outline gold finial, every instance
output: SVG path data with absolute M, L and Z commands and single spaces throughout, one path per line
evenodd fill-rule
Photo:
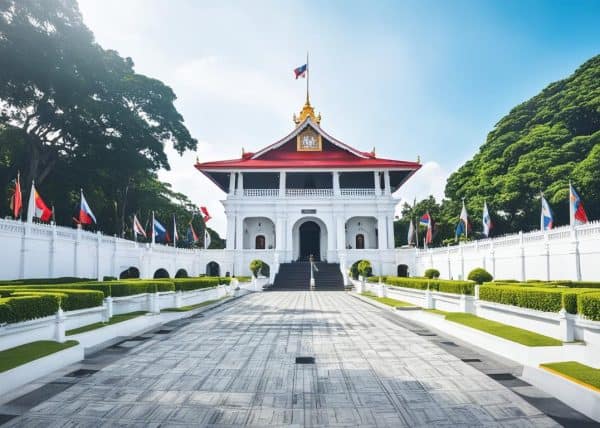
M 242 158 L 245 154 L 245 151 L 243 147 L 242 148 Z
M 374 146 L 371 153 L 374 158 L 376 155 L 376 150 L 375 146 Z
M 196 156 L 196 163 L 199 163 L 199 158 L 200 157 Z
M 316 115 L 314 109 L 311 105 L 309 101 L 307 95 L 307 99 L 305 104 L 300 112 L 298 116 L 294 114 L 293 118 L 295 125 L 299 125 L 304 122 L 307 117 L 310 117 L 316 124 L 320 124 L 321 118 L 321 114 Z
M 420 155 L 418 155 L 417 158 L 417 163 L 420 163 L 421 162 L 420 157 Z

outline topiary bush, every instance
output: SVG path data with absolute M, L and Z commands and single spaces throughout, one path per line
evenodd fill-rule
M 361 260 L 358 264 L 357 268 L 359 275 L 360 275 L 364 278 L 368 278 L 368 277 L 372 276 L 372 268 L 371 263 L 367 260 Z
M 257 278 L 259 273 L 259 271 L 260 273 L 264 263 L 262 260 L 256 259 L 251 261 L 249 266 L 250 270 L 255 278 Z
M 0 323 L 14 323 L 44 317 L 55 314 L 59 307 L 61 296 L 56 294 L 34 294 L 32 291 L 32 295 L 26 296 L 21 296 L 9 297 L 0 299 Z
M 456 280 L 446 280 L 438 279 L 418 278 L 396 277 L 387 276 L 385 282 L 387 284 L 395 286 L 425 290 L 438 291 L 447 293 L 473 295 L 475 283 L 470 281 Z
M 473 281 L 478 284 L 482 284 L 485 282 L 489 282 L 493 280 L 493 276 L 483 268 L 476 268 L 472 270 L 471 270 L 469 274 L 467 279 Z
M 438 278 L 440 277 L 440 273 L 439 270 L 432 268 L 428 268 L 430 269 L 426 269 L 424 273 L 424 277 L 427 278 L 431 279 Z
M 577 304 L 580 314 L 591 320 L 600 321 L 600 293 L 587 293 L 583 294 L 579 294 L 577 297 Z

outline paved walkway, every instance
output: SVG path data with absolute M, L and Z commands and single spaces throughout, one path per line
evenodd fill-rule
M 57 426 L 241 426 L 293 425 L 300 426 L 384 426 L 399 427 L 438 426 L 511 426 L 556 426 L 555 422 L 508 389 L 423 337 L 408 330 L 384 316 L 382 311 L 341 292 L 270 292 L 251 295 L 195 320 L 171 333 L 156 335 L 136 346 L 124 357 L 37 406 L 20 418 L 11 420 L 8 425 L 47 428 Z M 303 356 L 316 358 L 316 364 L 296 364 L 295 359 Z

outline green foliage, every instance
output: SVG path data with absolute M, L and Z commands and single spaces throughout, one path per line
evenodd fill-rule
M 385 283 L 387 278 L 387 276 L 371 276 L 366 279 L 367 282 L 372 283 L 379 283 L 380 280 Z
M 395 277 L 388 276 L 386 279 L 386 284 L 395 286 L 425 290 L 438 291 L 448 293 L 457 294 L 474 295 L 474 283 L 470 281 L 444 280 L 438 279 L 417 278 Z
M 20 285 L 37 285 L 41 284 L 45 285 L 58 284 L 63 284 L 85 282 L 93 281 L 93 279 L 88 278 L 66 277 L 61 277 L 57 278 L 36 278 L 13 280 L 6 280 L 0 281 L 0 286 L 7 285 L 11 285 L 15 286 Z
M 58 294 L 49 294 L 43 293 L 37 294 L 33 292 L 27 296 L 20 296 L 0 298 L 0 324 L 5 323 L 14 323 L 43 317 L 55 314 L 58 309 L 62 295 Z
M 103 281 L 115 281 L 119 278 L 117 278 L 113 276 L 103 276 Z
M 240 282 L 249 282 L 251 281 L 251 277 L 249 276 L 236 276 L 235 278 Z
M 469 273 L 468 278 L 469 280 L 474 281 L 478 284 L 482 284 L 486 282 L 492 281 L 493 277 L 489 272 L 482 268 L 475 268 Z
M 25 290 L 36 290 L 56 289 L 62 292 L 69 290 L 95 290 L 100 291 L 106 296 L 119 297 L 145 293 L 163 292 L 176 290 L 173 280 L 165 279 L 144 280 L 132 279 L 130 280 L 123 280 L 103 282 L 89 282 L 69 284 L 64 284 L 47 286 L 41 285 L 26 285 L 18 288 Z M 0 287 L 0 291 L 6 287 Z
M 556 224 L 569 224 L 568 183 L 571 179 L 584 202 L 589 201 L 585 206 L 589 218 L 600 218 L 600 205 L 592 202 L 600 200 L 600 131 L 600 54 L 587 61 L 566 79 L 550 84 L 537 95 L 514 108 L 498 122 L 476 154 L 448 178 L 445 190 L 445 199 L 437 202 L 432 196 L 419 202 L 414 206 L 404 203 L 402 210 L 402 216 L 394 225 L 396 246 L 405 244 L 410 219 L 416 220 L 427 211 L 435 221 L 433 245 L 454 244 L 454 230 L 464 197 L 474 230 L 468 237 L 480 238 L 482 206 L 485 200 L 494 222 L 493 234 L 497 235 L 539 229 L 540 194 L 542 190 L 553 208 Z
M 260 273 L 264 263 L 262 260 L 260 260 L 256 259 L 251 261 L 249 267 L 254 277 L 258 277 L 259 271 Z
M 446 317 L 447 320 L 461 324 L 508 340 L 528 346 L 562 346 L 562 342 L 556 339 L 538 334 L 533 332 L 482 318 L 476 316 L 472 314 L 460 313 L 449 313 Z
M 542 367 L 545 367 L 578 381 L 594 387 L 595 388 L 600 389 L 600 369 L 588 366 L 575 361 L 566 361 L 568 362 L 545 363 L 541 364 Z
M 198 289 L 215 287 L 222 283 L 222 279 L 219 277 L 199 277 L 195 278 L 179 278 L 172 280 L 175 286 L 175 290 L 180 291 L 189 291 Z
M 365 278 L 370 277 L 372 274 L 372 267 L 370 261 L 366 260 L 361 260 L 358 264 L 357 268 L 358 270 L 359 275 L 363 276 Z
M 63 310 L 68 311 L 94 307 L 101 306 L 105 295 L 99 291 L 56 288 L 43 288 L 33 289 L 29 288 L 25 290 L 17 288 L 11 292 L 10 296 L 26 296 L 34 293 L 37 295 L 46 294 L 60 296 L 60 305 Z
M 480 289 L 479 295 L 480 299 L 493 302 L 516 306 L 548 312 L 557 312 L 564 308 L 568 313 L 575 314 L 578 312 L 578 295 L 586 293 L 593 293 L 594 289 L 586 289 L 541 287 L 506 285 L 488 285 L 484 284 Z
M 371 267 L 370 262 L 367 260 L 359 260 L 352 264 L 349 270 L 349 275 L 354 279 L 358 279 L 359 275 L 362 275 L 360 271 L 359 267 L 361 263 L 365 262 L 367 264 L 363 264 L 364 267 Z M 369 274 L 364 277 L 369 276 L 372 274 L 372 268 Z
M 440 274 L 439 270 L 432 268 L 428 268 L 430 269 L 426 269 L 424 273 L 424 277 L 431 279 L 434 278 L 439 278 Z
M 588 294 L 579 294 L 577 297 L 577 305 L 581 314 L 589 319 L 596 321 L 600 321 L 600 293 L 590 293 Z
M 41 341 L 33 342 L 8 349 L 0 351 L 0 373 L 54 353 L 71 347 L 79 344 L 77 341 L 70 340 L 63 343 L 52 341 Z

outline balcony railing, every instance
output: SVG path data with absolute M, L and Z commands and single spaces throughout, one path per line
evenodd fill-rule
M 323 198 L 334 197 L 334 189 L 330 188 L 323 189 L 285 189 L 285 197 L 298 198 L 315 198 Z M 376 193 L 374 188 L 340 188 L 340 197 L 355 197 L 359 198 L 366 197 L 375 197 Z M 242 195 L 245 197 L 261 197 L 279 197 L 279 189 L 243 189 Z M 240 191 L 236 191 L 236 195 L 240 195 Z
M 373 188 L 341 188 L 340 191 L 342 196 L 356 196 L 360 197 L 369 196 L 375 196 L 375 189 Z
M 279 189 L 244 189 L 244 196 L 249 197 L 277 197 L 279 194 Z
M 286 196 L 289 197 L 333 197 L 333 189 L 286 189 Z

